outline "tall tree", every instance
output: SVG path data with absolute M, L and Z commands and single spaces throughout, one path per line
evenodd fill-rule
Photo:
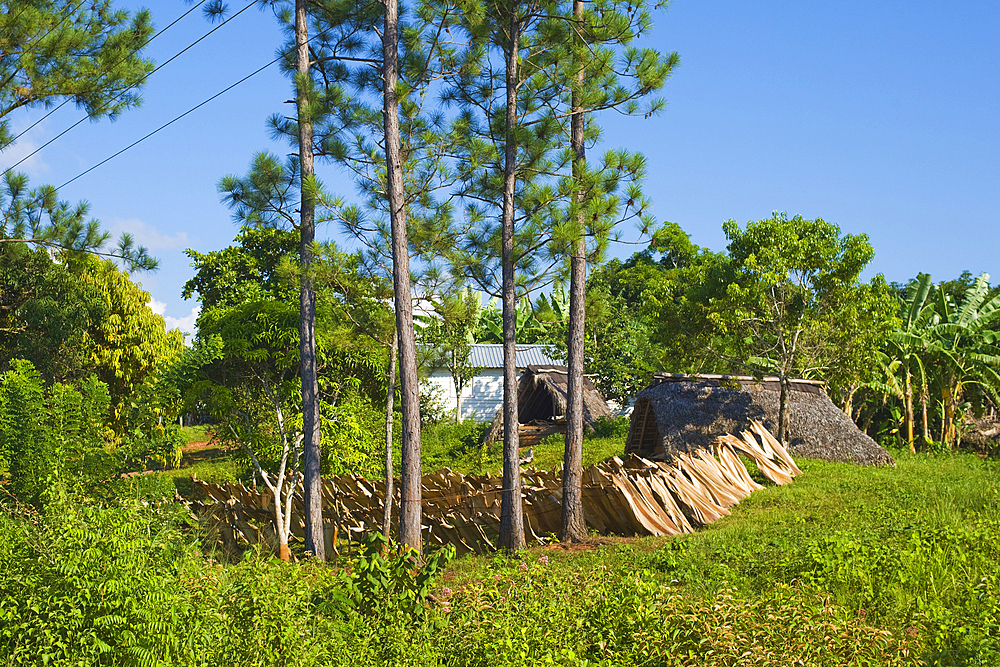
M 404 196 L 399 120 L 399 61 L 398 0 L 385 0 L 384 30 L 382 36 L 382 54 L 383 96 L 386 186 L 388 197 L 393 265 L 393 279 L 401 380 L 402 439 L 400 530 L 400 541 L 405 545 L 418 551 L 422 549 L 421 520 L 420 421 L 415 337 L 410 286 L 409 247 Z
M 162 363 L 179 353 L 183 346 L 183 334 L 177 329 L 167 331 L 163 317 L 153 312 L 148 305 L 152 296 L 111 261 L 90 258 L 80 279 L 93 287 L 101 306 L 102 316 L 89 326 L 82 346 L 90 357 L 90 366 L 100 380 L 107 385 L 112 413 L 110 424 L 120 433 L 127 420 L 134 392 Z
M 330 2 L 314 4 L 318 35 L 315 60 L 324 80 L 322 123 L 317 123 L 315 153 L 347 167 L 353 173 L 365 198 L 365 208 L 345 206 L 339 201 L 327 200 L 323 203 L 343 222 L 345 230 L 368 249 L 368 260 L 392 278 L 397 320 L 401 407 L 403 423 L 400 525 L 400 540 L 408 546 L 420 550 L 420 468 L 419 395 L 413 323 L 411 281 L 416 273 L 435 281 L 437 273 L 410 264 L 411 257 L 429 244 L 441 247 L 440 230 L 448 214 L 448 204 L 435 202 L 433 193 L 451 178 L 442 156 L 447 153 L 451 138 L 441 129 L 440 120 L 425 115 L 424 105 L 433 97 L 426 93 L 442 68 L 453 67 L 449 38 L 441 26 L 454 19 L 444 18 L 433 27 L 429 21 L 448 16 L 453 6 L 438 2 L 432 11 L 417 7 L 405 30 L 401 30 L 398 2 Z M 289 126 L 285 119 L 275 119 L 275 129 L 286 134 Z M 367 103 L 377 98 L 379 105 Z
M 299 219 L 301 276 L 300 281 L 300 369 L 304 425 L 303 429 L 305 528 L 305 547 L 318 559 L 325 560 L 325 546 L 322 521 L 321 447 L 318 376 L 317 372 L 315 323 L 316 317 L 316 298 L 311 271 L 315 238 L 315 202 L 317 189 L 314 166 L 312 112 L 311 108 L 313 83 L 311 76 L 307 5 L 306 0 L 295 0 L 295 37 L 296 53 L 295 96 L 301 176 Z
M 557 206 L 556 190 L 546 180 L 558 171 L 555 141 L 559 128 L 547 102 L 558 97 L 559 89 L 550 73 L 543 75 L 543 53 L 553 45 L 543 39 L 549 17 L 557 17 L 558 2 L 537 0 L 504 0 L 471 7 L 463 16 L 462 28 L 469 37 L 467 65 L 449 76 L 445 100 L 460 108 L 455 130 L 461 141 L 457 161 L 463 180 L 460 195 L 466 205 L 464 239 L 449 255 L 452 265 L 491 296 L 500 297 L 504 354 L 504 475 L 501 514 L 500 546 L 513 551 L 524 547 L 518 443 L 517 386 L 515 341 L 519 299 L 558 263 L 549 252 L 550 221 L 554 219 Z
M 598 250 L 603 248 L 621 211 L 615 196 L 623 175 L 630 181 L 624 214 L 634 213 L 642 217 L 646 202 L 638 188 L 643 163 L 640 156 L 610 153 L 598 173 L 588 173 L 586 154 L 588 122 L 592 141 L 598 130 L 588 115 L 600 110 L 614 109 L 628 113 L 638 112 L 637 101 L 659 89 L 679 59 L 675 52 L 664 58 L 654 49 L 624 48 L 651 26 L 651 20 L 644 2 L 603 1 L 585 9 L 583 0 L 572 0 L 572 19 L 567 22 L 569 39 L 557 40 L 569 45 L 569 57 L 561 53 L 555 59 L 570 63 L 565 75 L 568 80 L 571 160 L 569 217 L 563 233 L 568 233 L 570 276 L 570 308 L 567 346 L 568 360 L 567 427 L 563 471 L 562 540 L 579 541 L 586 537 L 582 500 L 582 471 L 584 352 L 586 311 L 585 298 L 588 235 L 595 239 Z M 663 100 L 653 99 L 643 111 L 647 118 L 663 107 Z M 646 216 L 646 227 L 652 221 Z

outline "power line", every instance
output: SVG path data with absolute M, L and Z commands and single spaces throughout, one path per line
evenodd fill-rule
M 120 155 L 186 116 L 207 104 L 283 59 L 286 55 L 283 53 L 271 61 L 190 109 L 181 114 L 97 164 L 89 168 L 56 188 L 57 191 Z M 319 34 L 309 38 L 307 44 L 314 39 L 320 39 L 333 28 L 331 27 Z
M 156 134 L 167 127 L 217 98 L 281 60 L 284 56 L 279 56 L 273 60 L 231 85 L 176 117 L 97 164 L 89 168 L 58 187 L 57 190 L 59 190 L 90 172 L 106 163 Z
M 154 40 L 179 22 L 207 1 L 201 0 L 201 1 L 154 35 L 141 46 L 114 64 L 113 66 L 117 66 L 129 58 L 135 55 L 141 50 L 149 45 Z M 64 101 L 33 123 L 27 128 L 10 140 L 8 146 L 14 143 L 25 134 L 56 112 L 72 100 L 70 96 Z
M 143 77 L 135 86 L 139 85 L 144 82 L 151 76 L 171 62 L 176 59 L 247 10 L 256 4 L 256 0 L 252 0 L 251 2 L 238 12 L 224 21 L 194 42 L 189 45 Z M 2 173 L 5 175 L 69 132 L 76 127 L 88 120 L 89 116 L 85 116 L 63 131 L 7 169 Z M 119 99 L 128 91 L 125 91 L 115 99 Z

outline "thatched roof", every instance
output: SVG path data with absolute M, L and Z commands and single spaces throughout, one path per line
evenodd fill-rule
M 637 394 L 625 451 L 646 457 L 671 458 L 680 453 L 709 447 L 716 436 L 749 430 L 751 420 L 758 420 L 773 432 L 777 432 L 779 401 L 779 385 L 776 378 L 765 378 L 761 382 L 749 377 L 657 375 L 651 385 Z M 817 381 L 794 380 L 791 386 L 789 406 L 789 439 L 793 456 L 868 465 L 895 465 L 892 457 L 857 427 L 851 419 L 832 402 Z
M 568 385 L 568 370 L 566 366 L 546 365 L 529 365 L 518 379 L 518 420 L 520 424 L 529 424 L 540 421 L 556 421 L 565 417 L 567 407 Z M 585 377 L 583 394 L 584 404 L 584 425 L 589 429 L 598 418 L 611 417 L 612 413 L 604 399 L 589 378 Z M 483 438 L 483 444 L 489 444 L 499 438 L 503 430 L 502 404 L 491 426 Z

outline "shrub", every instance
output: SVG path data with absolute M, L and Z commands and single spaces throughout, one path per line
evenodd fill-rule
M 81 383 L 79 390 L 63 383 L 56 383 L 46 390 L 40 375 L 28 361 L 15 360 L 10 371 L 0 375 L 0 458 L 5 459 L 12 491 L 23 502 L 38 506 L 64 492 L 88 491 L 110 475 L 105 449 L 103 420 L 106 416 L 109 402 L 107 387 L 93 377 Z
M 618 438 L 623 439 L 627 437 L 630 425 L 630 417 L 623 415 L 612 417 L 601 417 L 594 422 L 593 431 L 587 435 L 587 437 L 596 438 Z

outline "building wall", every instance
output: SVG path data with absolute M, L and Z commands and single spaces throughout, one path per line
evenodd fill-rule
M 501 405 L 503 397 L 503 378 L 502 369 L 485 369 L 464 388 L 462 398 L 462 420 L 471 418 L 481 422 L 492 421 Z M 455 387 L 453 378 L 447 370 L 435 370 L 426 380 L 440 388 L 444 394 L 444 398 L 449 409 L 453 412 L 456 406 Z M 518 369 L 519 374 L 524 369 Z

